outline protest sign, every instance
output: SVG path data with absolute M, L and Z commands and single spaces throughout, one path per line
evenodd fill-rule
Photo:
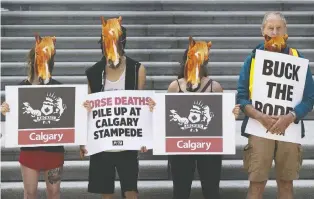
M 287 114 L 294 109 L 294 107 L 302 101 L 306 76 L 308 68 L 309 60 L 289 55 L 259 50 L 257 50 L 256 53 L 255 63 L 253 77 L 253 82 L 251 94 L 252 98 L 252 103 L 255 108 L 256 109 L 265 114 L 272 115 L 283 115 Z M 301 143 L 301 124 L 292 123 L 286 130 L 283 135 L 270 134 L 257 120 L 250 118 L 249 119 L 246 129 L 246 133 L 269 139 L 297 143 Z
M 44 146 L 77 145 L 82 145 L 86 143 L 87 115 L 87 111 L 82 105 L 87 95 L 87 85 L 22 85 L 20 86 L 6 86 L 5 90 L 6 96 L 6 101 L 10 107 L 10 112 L 6 113 L 5 130 L 5 147 L 21 147 L 25 146 L 29 147 Z
M 156 104 L 153 117 L 154 134 L 153 155 L 194 154 L 235 154 L 235 119 L 232 111 L 235 105 L 235 93 L 156 93 L 154 97 Z
M 93 110 L 89 113 L 88 120 L 88 133 L 86 149 L 87 149 L 88 153 L 87 155 L 92 155 L 99 152 L 104 151 L 136 150 L 140 150 L 141 146 L 145 146 L 149 149 L 151 149 L 152 135 L 152 114 L 149 109 L 148 102 L 149 98 L 153 96 L 154 92 L 152 91 L 109 91 L 91 94 L 89 95 L 88 100 L 91 104 Z

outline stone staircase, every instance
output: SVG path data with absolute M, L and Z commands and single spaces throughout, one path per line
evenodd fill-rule
M 188 44 L 188 36 L 192 35 L 196 39 L 209 40 L 213 42 L 212 54 L 208 69 L 213 79 L 220 82 L 226 92 L 235 92 L 239 71 L 246 56 L 261 41 L 260 32 L 261 23 L 265 11 L 280 10 L 285 14 L 288 24 L 289 44 L 298 49 L 309 59 L 312 72 L 314 71 L 314 0 L 266 0 L 262 1 L 252 0 L 157 0 L 90 0 L 86 1 L 80 0 L 2 0 L 1 25 L 1 101 L 5 100 L 4 90 L 6 85 L 15 85 L 26 76 L 26 56 L 28 51 L 34 43 L 34 33 L 37 32 L 41 35 L 55 35 L 57 39 L 57 51 L 54 75 L 56 79 L 64 83 L 75 83 L 86 84 L 84 73 L 85 69 L 100 59 L 101 51 L 97 43 L 101 31 L 100 16 L 107 18 L 122 16 L 124 25 L 127 29 L 127 37 L 126 51 L 129 56 L 142 62 L 147 68 L 147 83 L 146 88 L 165 92 L 170 82 L 175 79 L 184 50 Z M 141 199 L 170 199 L 172 191 L 172 181 L 168 172 L 166 156 L 154 156 L 149 152 L 140 155 L 139 191 Z M 237 146 L 236 155 L 224 156 L 221 184 L 221 193 L 222 199 L 244 199 L 248 186 L 247 175 L 242 168 L 242 150 L 247 140 L 240 136 L 241 116 L 236 125 L 237 137 Z M 61 191 L 61 199 L 84 199 L 99 198 L 101 196 L 87 193 L 88 159 L 80 160 L 78 147 L 66 147 L 66 155 L 65 168 Z M 299 180 L 294 182 L 296 199 L 314 199 L 314 111 L 306 117 L 305 126 L 307 132 L 306 137 L 303 141 L 304 152 L 303 156 L 304 160 Z M 14 199 L 23 197 L 23 187 L 18 160 L 19 149 L 7 149 L 2 146 L 1 161 L 1 199 Z M 276 198 L 276 182 L 272 170 L 264 198 Z M 196 171 L 191 195 L 191 199 L 202 199 L 199 177 Z M 45 185 L 41 175 L 39 186 L 39 198 L 45 198 Z M 116 198 L 120 198 L 120 183 L 116 181 Z M 5 123 L 5 117 L 1 117 L 1 124 Z M 5 133 L 3 124 L 0 133 Z

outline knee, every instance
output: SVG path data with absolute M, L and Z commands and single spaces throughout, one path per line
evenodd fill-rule
M 36 199 L 37 197 L 37 190 L 35 189 L 30 189 L 32 190 L 29 189 L 27 190 L 25 190 L 24 193 L 24 198 L 29 199 Z
M 60 187 L 58 186 L 51 186 L 47 187 L 47 194 L 49 197 L 47 198 L 55 198 L 59 196 L 60 194 Z
M 279 189 L 287 191 L 291 191 L 293 188 L 293 181 L 279 180 L 277 180 L 277 184 Z
M 125 199 L 137 199 L 138 195 L 137 192 L 133 191 L 126 191 L 125 194 Z
M 257 182 L 252 182 L 251 180 L 250 185 L 250 192 L 255 195 L 259 195 L 263 193 L 265 188 L 266 182 L 267 181 Z

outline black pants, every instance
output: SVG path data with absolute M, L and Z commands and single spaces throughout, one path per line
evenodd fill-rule
M 129 191 L 133 191 L 138 192 L 137 185 L 139 169 L 138 155 L 138 151 L 123 151 L 121 152 L 101 152 L 90 156 L 89 177 L 88 192 L 102 194 L 113 194 L 115 189 L 116 169 L 119 176 L 120 180 L 122 196 L 124 197 L 124 192 Z
M 173 199 L 189 199 L 190 195 L 192 182 L 194 178 L 195 168 L 197 167 L 202 187 L 202 192 L 205 199 L 220 199 L 219 188 L 221 174 L 222 160 L 222 155 L 172 155 L 168 156 L 173 182 Z

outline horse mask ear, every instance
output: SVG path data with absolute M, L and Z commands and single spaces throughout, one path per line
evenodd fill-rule
M 212 47 L 212 42 L 210 40 L 207 44 L 207 47 L 210 48 Z
M 56 37 L 54 36 L 53 35 L 52 40 L 55 46 L 56 42 Z
M 122 24 L 122 16 L 119 16 L 118 21 L 121 26 Z
M 103 16 L 99 17 L 101 18 L 102 25 L 105 26 L 106 25 L 106 21 Z
M 39 44 L 42 39 L 37 32 L 36 34 L 35 32 L 35 38 L 36 44 Z
M 189 38 L 189 48 L 192 48 L 195 44 L 196 43 L 192 37 L 191 35 Z

